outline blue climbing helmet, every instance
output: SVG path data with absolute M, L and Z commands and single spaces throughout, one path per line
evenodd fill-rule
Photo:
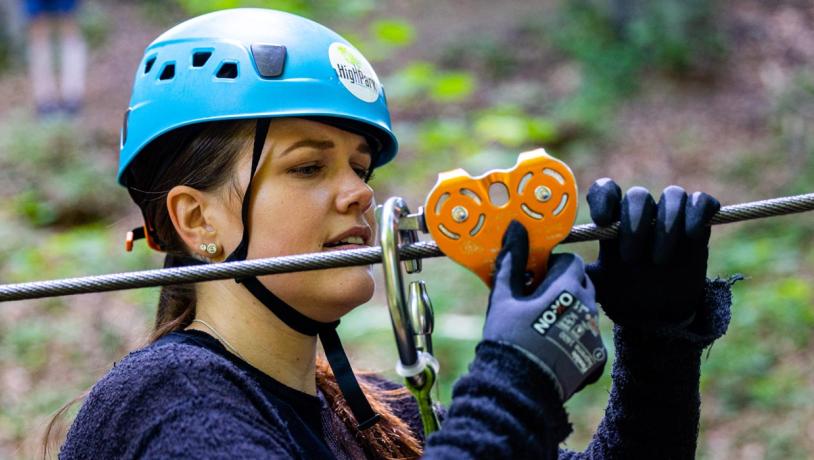
M 265 9 L 244 8 L 214 12 L 185 21 L 162 34 L 147 47 L 136 73 L 132 96 L 121 133 L 118 181 L 127 186 L 126 169 L 145 147 L 162 135 L 184 126 L 211 121 L 284 117 L 305 117 L 319 120 L 365 136 L 375 152 L 373 167 L 389 162 L 397 152 L 397 141 L 393 133 L 384 91 L 373 68 L 360 52 L 338 34 L 315 22 L 293 14 Z

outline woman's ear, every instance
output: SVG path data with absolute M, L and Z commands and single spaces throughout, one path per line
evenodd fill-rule
M 188 186 L 179 185 L 172 188 L 167 195 L 167 206 L 168 212 L 176 231 L 187 247 L 191 254 L 196 254 L 211 259 L 216 258 L 222 251 L 222 246 L 217 240 L 216 227 L 207 221 L 206 216 L 212 214 L 210 207 L 220 205 L 211 195 Z

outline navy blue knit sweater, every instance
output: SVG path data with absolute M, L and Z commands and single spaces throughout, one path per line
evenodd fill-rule
M 614 334 L 617 355 L 612 372 L 613 383 L 605 416 L 585 453 L 565 451 L 558 447 L 571 431 L 565 411 L 548 377 L 526 357 L 508 346 L 482 341 L 468 373 L 455 384 L 452 402 L 440 431 L 430 436 L 425 445 L 425 458 L 513 458 L 694 458 L 700 409 L 699 382 L 701 351 L 724 333 L 729 321 L 731 298 L 728 282 L 716 281 L 708 284 L 706 305 L 693 324 L 681 330 L 658 330 L 615 327 Z M 323 399 L 288 388 L 228 353 L 218 342 L 202 333 L 190 331 L 171 335 L 124 358 L 95 385 L 81 409 L 60 452 L 60 458 L 352 458 L 360 456 L 362 450 L 343 447 L 339 440 L 349 438 L 342 425 L 331 422 L 333 416 Z M 407 399 L 394 404 L 393 410 L 421 435 L 414 401 Z

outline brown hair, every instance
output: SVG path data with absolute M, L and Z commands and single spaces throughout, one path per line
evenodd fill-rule
M 155 238 L 170 257 L 190 257 L 187 249 L 172 224 L 166 205 L 167 194 L 173 186 L 186 185 L 202 191 L 212 191 L 230 182 L 238 194 L 243 194 L 237 187 L 235 168 L 241 152 L 252 140 L 255 122 L 248 120 L 211 122 L 178 129 L 153 141 L 130 167 L 124 179 L 133 198 L 142 209 L 146 221 L 152 223 Z M 330 367 L 324 358 L 318 357 L 316 364 L 316 384 L 333 410 L 352 433 L 368 457 L 398 459 L 420 457 L 422 446 L 408 424 L 396 416 L 389 406 L 390 402 L 409 396 L 407 389 L 385 390 L 360 379 L 360 384 L 373 409 L 382 416 L 380 421 L 371 428 L 361 431 L 356 428 L 355 419 L 339 388 Z M 172 332 L 184 329 L 194 320 L 196 304 L 196 290 L 194 284 L 162 287 L 159 299 L 154 329 L 149 339 L 151 343 Z M 48 455 L 48 443 L 55 421 L 64 415 L 69 407 L 86 396 L 87 392 L 61 408 L 48 425 L 44 440 L 44 456 Z

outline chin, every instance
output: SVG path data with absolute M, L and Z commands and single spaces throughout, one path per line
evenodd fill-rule
M 310 318 L 323 322 L 329 322 L 336 321 L 352 310 L 368 301 L 372 298 L 375 286 L 372 270 L 368 267 L 348 267 L 342 268 L 298 273 L 269 278 L 264 284 L 280 298 Z
M 336 273 L 335 280 L 335 288 L 330 296 L 334 298 L 334 302 L 330 302 L 337 306 L 337 310 L 341 316 L 370 300 L 373 295 L 375 287 L 375 283 L 370 267 L 353 267 L 341 269 L 341 273 Z

